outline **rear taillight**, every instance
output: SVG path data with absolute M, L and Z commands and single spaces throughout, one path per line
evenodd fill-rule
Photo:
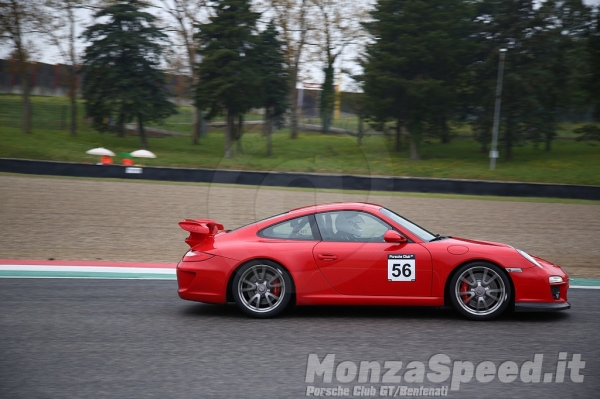
M 184 255 L 184 256 L 182 260 L 185 262 L 198 262 L 205 261 L 213 257 L 214 257 L 214 255 L 207 253 L 191 250 Z

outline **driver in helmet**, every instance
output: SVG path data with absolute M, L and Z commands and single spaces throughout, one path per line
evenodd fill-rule
M 338 239 L 342 241 L 355 241 L 363 235 L 363 231 L 359 224 L 363 223 L 363 218 L 355 212 L 341 212 L 337 217 L 335 222 L 335 226 L 337 230 L 334 236 Z

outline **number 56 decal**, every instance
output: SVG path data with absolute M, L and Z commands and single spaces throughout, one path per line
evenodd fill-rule
M 415 268 L 416 264 L 415 255 L 413 254 L 388 254 L 388 281 L 415 281 L 416 277 L 416 272 Z

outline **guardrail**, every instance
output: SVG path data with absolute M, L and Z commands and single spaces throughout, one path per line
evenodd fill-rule
M 232 170 L 198 169 L 159 167 L 129 168 L 118 165 L 95 165 L 76 163 L 0 158 L 0 172 L 45 175 L 54 175 L 78 177 L 113 178 L 140 180 L 151 180 L 214 183 L 266 186 L 316 188 L 356 190 L 481 195 L 560 198 L 594 200 L 600 200 L 600 186 L 594 186 L 513 182 L 407 177 L 314 174 L 308 173 L 246 171 Z

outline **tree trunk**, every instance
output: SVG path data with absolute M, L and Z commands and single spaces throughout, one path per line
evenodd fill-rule
M 410 160 L 414 161 L 419 160 L 419 156 L 417 150 L 417 145 L 415 140 L 414 137 L 411 137 L 410 144 Z
M 121 112 L 118 117 L 117 124 L 117 136 L 121 138 L 124 138 L 125 136 L 125 118 L 122 112 Z
M 236 142 L 237 152 L 242 155 L 243 151 L 241 139 L 243 134 L 244 116 L 243 114 L 238 116 L 238 125 L 236 131 Z
M 507 123 L 505 135 L 505 159 L 508 160 L 512 159 L 512 132 L 513 134 L 512 125 L 508 123 Z
M 320 111 L 322 131 L 325 134 L 329 133 L 329 129 L 331 124 L 334 110 L 335 97 L 333 79 L 334 81 L 334 72 L 333 63 L 335 58 L 328 57 L 328 66 L 323 70 L 325 77 L 321 92 Z
M 506 148 L 505 153 L 506 151 L 506 157 L 504 157 L 508 160 L 511 160 L 512 158 L 512 145 L 510 145 L 507 141 L 505 148 Z
M 358 146 L 361 146 L 362 144 L 362 140 L 364 135 L 363 126 L 363 119 L 359 114 L 358 129 Z
M 70 85 L 69 92 L 71 112 L 70 135 L 73 137 L 77 135 L 77 105 L 76 101 L 77 87 L 77 79 L 74 65 L 71 65 L 70 72 L 71 76 L 70 77 Z
M 138 113 L 138 129 L 140 138 L 141 146 L 143 149 L 147 149 L 148 147 L 144 128 L 143 123 L 143 117 L 141 113 Z
M 195 66 L 196 50 L 194 46 L 191 43 L 189 36 L 186 33 L 183 35 L 185 43 L 188 57 L 187 61 L 192 74 L 191 82 L 191 95 L 194 100 L 192 104 L 192 114 L 193 118 L 192 125 L 192 145 L 199 145 L 199 137 L 206 137 L 204 111 L 199 110 L 195 105 L 196 97 L 196 90 L 199 80 Z
M 402 125 L 400 120 L 398 120 L 396 126 L 395 145 L 395 151 L 398 152 L 401 150 L 401 137 Z
M 200 114 L 196 106 L 192 105 L 192 143 L 194 145 L 199 145 L 200 129 L 200 118 L 199 114 Z
M 290 80 L 291 88 L 290 93 L 292 97 L 291 99 L 290 128 L 290 138 L 295 140 L 298 136 L 298 91 L 296 87 L 297 83 L 298 75 L 298 68 L 290 68 Z
M 412 161 L 420 160 L 419 159 L 419 157 L 417 149 L 417 140 L 416 140 L 418 136 L 412 132 L 408 131 L 407 129 L 403 129 L 409 141 L 410 159 Z
M 450 132 L 448 126 L 447 121 L 445 116 L 441 116 L 440 121 L 439 120 L 442 137 L 442 144 L 446 144 L 450 143 Z
M 25 134 L 31 133 L 32 120 L 31 109 L 31 105 L 29 93 L 30 90 L 29 85 L 29 81 L 28 66 L 25 62 L 21 62 L 20 69 L 20 73 L 22 93 L 23 119 L 22 129 Z
M 486 153 L 488 152 L 488 148 L 487 146 L 488 142 L 487 138 L 492 136 L 490 135 L 492 134 L 486 134 L 482 132 L 482 136 L 480 139 L 481 146 L 480 149 L 481 153 Z
M 268 107 L 266 107 L 263 119 L 263 134 L 266 138 L 266 154 L 268 157 L 272 157 L 272 122 L 270 114 L 270 111 Z
M 552 137 L 552 136 L 549 132 L 547 135 L 546 133 L 545 147 L 545 151 L 551 151 Z
M 205 118 L 205 112 L 199 112 L 199 127 L 200 137 L 204 138 L 208 137 L 208 129 L 207 122 Z
M 70 136 L 75 137 L 77 134 L 77 106 L 76 102 L 77 90 L 76 62 L 75 49 L 75 20 L 73 10 L 69 3 L 68 10 L 70 26 L 69 47 L 69 56 L 71 65 L 69 69 L 70 76 L 69 77 L 69 95 L 70 99 L 71 113 Z
M 231 141 L 235 127 L 235 115 L 232 111 L 228 109 L 227 112 L 227 124 L 225 134 L 225 139 L 224 158 L 229 159 L 231 158 Z

